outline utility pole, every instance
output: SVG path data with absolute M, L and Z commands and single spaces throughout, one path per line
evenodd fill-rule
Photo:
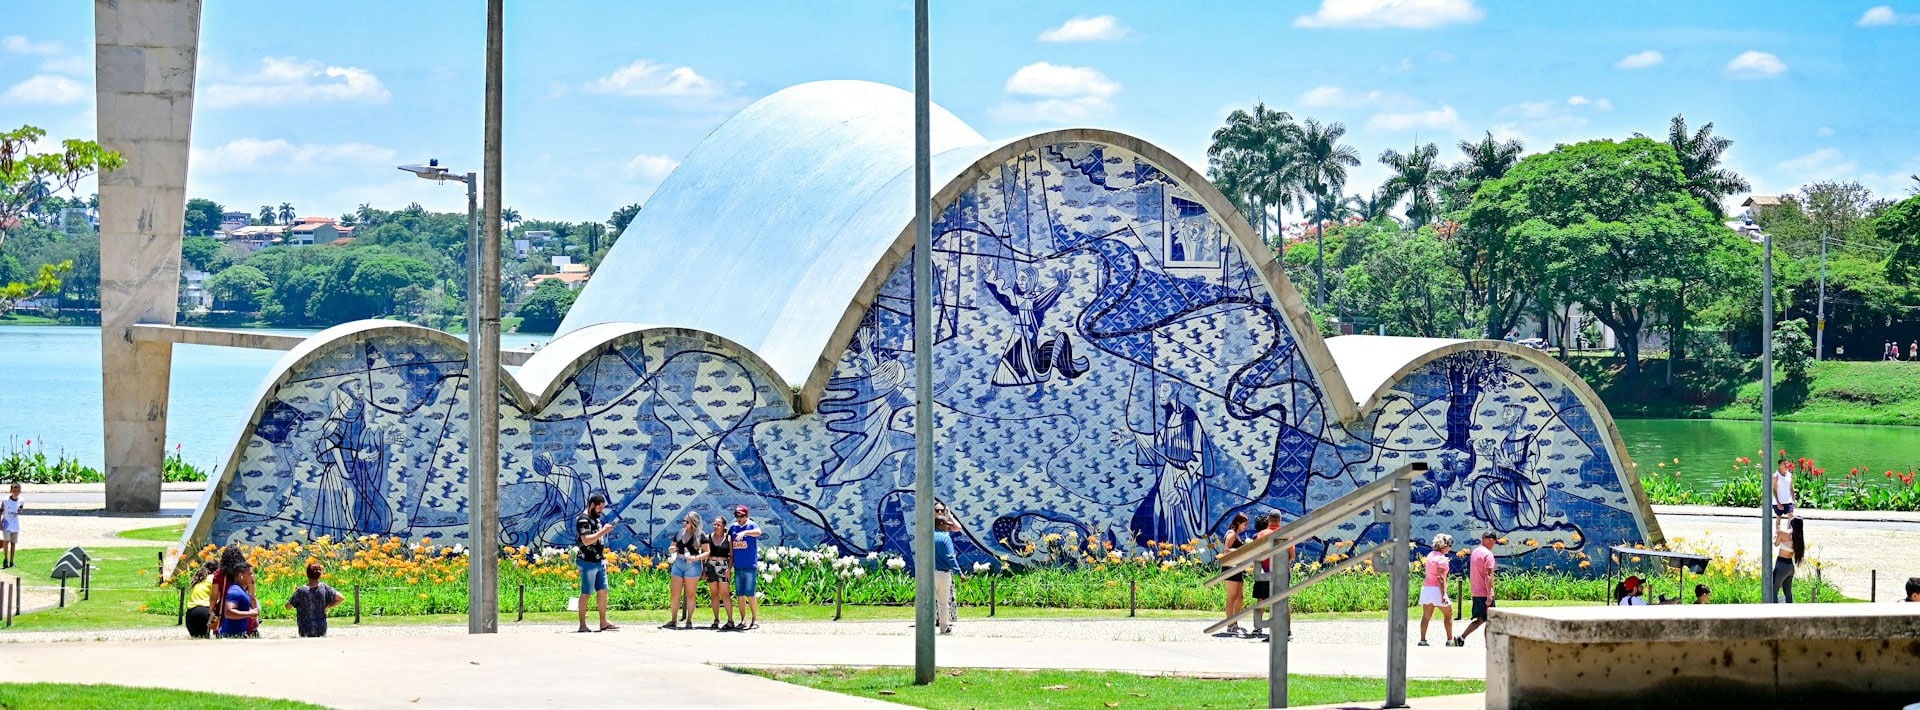
M 1823 361 L 1824 346 L 1823 342 L 1826 323 L 1825 312 L 1828 241 L 1829 231 L 1823 229 L 1821 240 L 1821 264 L 1819 278 L 1819 295 L 1817 309 L 1817 325 L 1815 341 L 1815 351 L 1816 361 Z
M 469 634 L 497 633 L 498 611 L 498 501 L 500 369 L 499 362 L 501 205 L 501 164 L 503 0 L 489 0 L 487 6 L 483 156 L 483 173 L 488 177 L 483 190 L 484 216 L 475 265 L 478 276 L 470 293 L 469 350 L 469 506 Z
M 914 562 L 916 581 L 915 684 L 929 685 L 936 679 L 935 652 L 934 553 L 933 506 L 935 502 L 932 355 L 934 333 L 933 306 L 934 293 L 931 240 L 930 109 L 928 0 L 915 0 L 915 77 L 914 196 L 916 209 L 913 262 L 913 337 L 915 393 L 915 425 Z
M 1761 232 L 1764 247 L 1762 337 L 1763 351 L 1763 396 L 1762 400 L 1763 448 L 1759 466 L 1761 478 L 1760 517 L 1762 524 L 1762 541 L 1758 551 L 1762 584 L 1762 603 L 1772 603 L 1775 592 L 1772 574 L 1774 558 L 1773 549 L 1772 484 L 1773 468 L 1765 464 L 1774 463 L 1773 408 L 1774 372 L 1772 334 L 1774 330 L 1773 268 L 1773 251 L 1772 236 Z

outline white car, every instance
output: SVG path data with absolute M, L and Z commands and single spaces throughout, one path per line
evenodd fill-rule
M 1515 342 L 1520 345 L 1541 351 L 1545 351 L 1549 348 L 1545 338 L 1525 338 Z

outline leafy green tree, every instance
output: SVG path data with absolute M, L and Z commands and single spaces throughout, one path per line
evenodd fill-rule
M 1893 251 L 1885 262 L 1887 274 L 1893 282 L 1909 286 L 1920 286 L 1920 194 L 1892 205 L 1882 212 L 1874 221 L 1873 226 L 1880 240 L 1892 247 Z
M 1324 240 L 1329 203 L 1336 202 L 1347 181 L 1347 168 L 1361 165 L 1359 154 L 1353 147 L 1339 142 L 1346 132 L 1346 127 L 1340 122 L 1324 124 L 1308 118 L 1299 129 L 1295 160 L 1298 164 L 1303 190 L 1313 198 L 1315 210 L 1314 229 L 1317 241 Z M 1316 303 L 1324 308 L 1326 299 L 1323 261 L 1316 261 L 1316 280 L 1320 282 L 1316 295 Z
M 1640 333 L 1669 314 L 1685 283 L 1707 269 L 1715 241 L 1732 235 L 1687 191 L 1687 180 L 1671 147 L 1642 137 L 1623 141 L 1599 140 L 1564 146 L 1524 159 L 1504 177 L 1484 184 L 1476 194 L 1466 221 L 1487 232 L 1484 246 L 1491 253 L 1520 254 L 1545 261 L 1546 284 L 1560 289 L 1563 300 L 1579 303 L 1617 334 L 1629 378 L 1639 374 Z M 1517 292 L 1541 286 L 1524 284 L 1526 268 L 1516 267 L 1487 278 L 1514 284 Z M 1487 315 L 1488 322 L 1497 325 L 1497 315 Z
M 1474 193 L 1484 182 L 1502 177 L 1517 163 L 1524 150 L 1524 144 L 1518 140 L 1497 141 L 1489 131 L 1478 141 L 1460 141 L 1457 146 L 1464 156 L 1463 162 L 1454 167 L 1456 183 L 1448 203 L 1462 206 L 1471 200 Z
M 70 192 L 85 178 L 98 172 L 115 170 L 126 163 L 122 156 L 91 141 L 66 139 L 58 152 L 32 153 L 32 146 L 46 135 L 43 130 L 30 125 L 0 134 L 0 247 L 5 245 L 11 232 L 24 216 L 37 213 L 42 203 L 62 192 Z M 25 281 L 0 281 L 0 315 L 6 314 L 19 302 L 61 289 L 63 277 L 75 268 L 72 260 L 44 263 Z M 97 254 L 94 260 L 97 284 Z
M 378 248 L 344 249 L 344 254 L 322 280 L 307 303 L 307 316 L 315 322 L 335 323 L 394 314 L 401 289 L 411 286 L 424 288 L 433 285 L 435 273 L 432 267 L 422 260 L 388 253 Z
M 1736 173 L 1721 166 L 1723 154 L 1732 144 L 1732 140 L 1712 134 L 1714 124 L 1710 122 L 1691 132 L 1683 115 L 1677 114 L 1670 120 L 1668 144 L 1674 151 L 1687 182 L 1686 190 L 1703 204 L 1716 219 L 1725 217 L 1721 202 L 1725 196 L 1751 191 L 1751 185 Z
M 518 332 L 541 333 L 550 333 L 556 330 L 577 296 L 576 292 L 557 280 L 550 279 L 543 282 L 529 295 L 518 309 L 517 314 L 521 319 Z
M 214 297 L 216 307 L 233 311 L 252 312 L 259 310 L 263 294 L 268 294 L 272 285 L 266 274 L 253 266 L 243 264 L 229 267 L 215 274 L 206 281 L 206 288 Z
M 1451 247 L 1439 238 L 1431 228 L 1413 231 L 1402 238 L 1381 239 L 1377 247 L 1367 251 L 1364 261 L 1347 267 L 1335 302 L 1345 307 L 1356 307 L 1360 314 L 1384 326 L 1388 335 L 1445 338 L 1460 337 L 1468 323 L 1462 298 L 1465 286 L 1458 272 L 1450 267 Z
M 223 258 L 223 244 L 211 238 L 197 236 L 187 238 L 182 241 L 182 261 L 191 266 L 203 270 L 218 271 L 214 267 L 217 260 Z
M 218 231 L 223 221 L 224 207 L 211 200 L 200 198 L 193 198 L 186 201 L 184 230 L 185 235 L 211 235 Z
M 1418 228 L 1431 223 L 1439 208 L 1439 199 L 1446 182 L 1446 169 L 1438 163 L 1438 147 L 1434 143 L 1418 144 L 1409 152 L 1404 154 L 1392 149 L 1386 149 L 1379 155 L 1379 161 L 1395 173 L 1383 184 L 1384 197 L 1389 204 L 1397 204 L 1403 199 L 1407 201 L 1407 214 L 1411 227 Z
M 1799 319 L 1790 319 L 1777 324 L 1772 336 L 1775 365 L 1784 373 L 1787 381 L 1804 383 L 1809 379 L 1814 360 L 1812 339 L 1808 335 L 1806 321 Z
M 642 209 L 642 205 L 636 203 L 622 207 L 614 211 L 607 222 L 610 232 L 616 236 L 621 234 Z

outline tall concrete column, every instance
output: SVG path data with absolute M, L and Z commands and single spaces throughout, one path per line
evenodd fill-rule
M 95 0 L 97 141 L 126 157 L 125 167 L 100 175 L 100 283 L 107 510 L 154 511 L 159 509 L 167 416 L 171 344 L 133 341 L 127 327 L 136 324 L 173 324 L 175 320 L 201 0 Z

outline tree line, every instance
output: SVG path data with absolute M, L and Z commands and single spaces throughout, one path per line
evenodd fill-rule
M 1376 159 L 1392 171 L 1382 186 L 1356 195 L 1346 195 L 1348 169 L 1361 165 L 1360 151 L 1343 143 L 1344 125 L 1301 119 L 1263 105 L 1233 112 L 1212 136 L 1208 174 L 1281 256 L 1287 273 L 1321 319 L 1404 336 L 1510 339 L 1529 321 L 1556 335 L 1592 333 L 1588 317 L 1614 331 L 1627 375 L 1639 375 L 1643 333 L 1664 331 L 1670 362 L 1687 358 L 1690 346 L 1727 356 L 1745 333 L 1759 330 L 1761 246 L 1751 233 L 1727 227 L 1723 201 L 1752 189 L 1744 179 L 1720 164 L 1732 141 L 1675 115 L 1663 140 L 1643 135 L 1587 140 L 1528 155 L 1521 141 L 1484 137 L 1458 143 L 1459 160 L 1448 164 L 1435 142 L 1381 151 Z M 1777 205 L 1755 209 L 1757 226 L 1776 240 L 1776 301 L 1783 317 L 1812 317 L 1822 233 L 1827 237 L 1829 351 L 1916 326 L 1920 294 L 1911 257 L 1920 254 L 1919 198 L 1880 200 L 1855 182 L 1809 184 Z

